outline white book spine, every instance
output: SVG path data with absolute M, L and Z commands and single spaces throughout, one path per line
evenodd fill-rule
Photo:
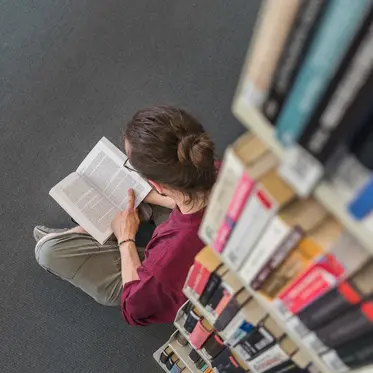
M 244 165 L 235 153 L 233 149 L 228 148 L 225 154 L 222 167 L 219 174 L 218 179 L 212 191 L 207 210 L 200 226 L 199 233 L 200 238 L 207 244 L 211 246 L 215 239 L 221 224 L 223 221 L 229 204 L 232 198 L 240 177 L 244 170 Z
M 249 285 L 262 267 L 264 265 L 291 231 L 291 227 L 282 220 L 279 216 L 274 216 L 272 220 L 255 246 L 253 250 L 242 267 L 239 273 L 243 280 Z
M 260 235 L 266 225 L 275 212 L 275 208 L 274 203 L 267 204 L 263 199 L 263 191 L 256 187 L 256 190 L 249 199 L 230 238 L 229 239 L 222 255 L 224 259 L 233 270 L 238 270 L 253 247 Z
M 228 344 L 232 337 L 235 335 L 236 331 L 241 325 L 245 320 L 245 316 L 240 312 L 238 312 L 229 323 L 223 331 L 225 342 L 226 344 L 230 345 L 232 344 Z
M 248 363 L 251 371 L 255 373 L 261 373 L 274 367 L 284 362 L 289 359 L 289 356 L 283 351 L 279 345 L 275 345 L 267 350 L 263 352 L 257 357 Z

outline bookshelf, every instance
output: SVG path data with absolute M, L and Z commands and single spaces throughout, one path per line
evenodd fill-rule
M 353 219 L 346 210 L 346 202 L 334 191 L 332 186 L 327 181 L 323 181 L 315 188 L 314 195 L 322 205 L 342 223 L 361 243 L 365 247 L 373 253 L 373 234 L 359 222 Z M 260 111 L 246 104 L 244 96 L 237 94 L 233 103 L 232 110 L 237 119 L 248 129 L 258 136 L 280 160 L 284 154 L 284 149 L 275 138 L 272 126 Z

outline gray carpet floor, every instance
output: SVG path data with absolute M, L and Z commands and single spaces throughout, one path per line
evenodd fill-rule
M 1 242 L 0 271 L 0 372 L 111 373 L 160 371 L 150 356 L 167 338 L 172 330 L 172 326 L 155 326 L 144 328 L 129 327 L 122 322 L 119 309 L 100 306 L 68 284 L 43 271 L 34 260 L 32 230 L 34 225 L 41 223 L 57 226 L 69 225 L 69 218 L 48 195 L 49 188 L 76 168 L 84 156 L 103 135 L 120 145 L 120 130 L 136 109 L 147 105 L 160 104 L 180 105 L 199 117 L 217 144 L 219 153 L 244 130 L 232 116 L 230 107 L 260 1 L 232 0 L 183 1 L 179 0 L 104 0 L 0 0 L 0 164 L 1 179 L 0 238 Z

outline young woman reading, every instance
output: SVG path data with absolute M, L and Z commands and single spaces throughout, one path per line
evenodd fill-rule
M 172 322 L 178 309 L 185 300 L 182 290 L 189 269 L 195 256 L 204 246 L 197 233 L 210 192 L 216 180 L 216 171 L 214 161 L 214 146 L 199 122 L 183 110 L 170 107 L 154 107 L 138 111 L 126 127 L 124 138 L 125 151 L 133 168 L 153 186 L 153 191 L 146 197 L 145 202 L 172 209 L 168 219 L 156 228 L 150 241 L 144 250 L 136 247 L 135 236 L 139 226 L 139 217 L 134 205 L 134 190 L 122 191 L 129 194 L 128 206 L 126 210 L 118 214 L 112 224 L 113 231 L 116 238 L 102 245 L 97 242 L 80 227 L 67 230 L 58 230 L 39 226 L 34 228 L 34 235 L 37 241 L 35 252 L 37 261 L 42 267 L 77 286 L 101 304 L 110 305 L 121 305 L 124 319 L 131 325 L 142 325 Z

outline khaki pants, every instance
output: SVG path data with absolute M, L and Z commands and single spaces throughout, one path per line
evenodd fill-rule
M 42 239 L 36 244 L 35 251 L 36 260 L 43 268 L 78 287 L 93 298 L 98 302 L 104 305 L 116 306 L 120 304 L 121 300 L 122 286 L 120 252 L 115 239 L 110 239 L 102 246 L 88 234 L 76 233 L 62 233 L 51 236 L 47 236 Z M 167 220 L 170 210 L 163 208 L 153 207 L 154 221 L 158 224 L 163 221 Z M 141 261 L 144 256 L 144 248 L 137 248 Z

